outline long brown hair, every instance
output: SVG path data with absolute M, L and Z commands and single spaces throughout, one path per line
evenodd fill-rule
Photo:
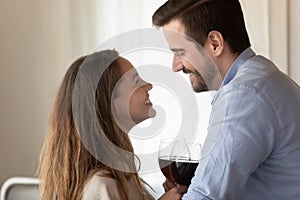
M 133 154 L 133 148 L 127 133 L 126 133 L 118 127 L 113 117 L 111 103 L 112 92 L 121 75 L 117 52 L 108 50 L 83 57 L 78 59 L 70 66 L 65 75 L 56 97 L 50 117 L 48 128 L 41 154 L 38 172 L 41 183 L 40 186 L 40 200 L 79 200 L 82 196 L 84 187 L 88 180 L 100 169 L 105 169 L 108 173 L 105 175 L 116 179 L 119 184 L 118 189 L 123 199 L 128 199 L 128 188 L 127 181 L 130 179 L 134 181 L 143 194 L 148 194 L 142 185 L 143 182 L 135 172 L 125 172 L 111 167 L 100 161 L 90 147 L 100 146 L 99 141 L 95 141 L 94 138 L 99 138 L 100 132 L 92 135 L 87 135 L 90 139 L 87 141 L 92 145 L 87 148 L 82 140 L 82 136 L 78 129 L 77 125 L 74 121 L 72 106 L 72 97 L 74 90 L 74 86 L 78 72 L 87 58 L 92 57 L 98 57 L 98 59 L 108 54 L 115 54 L 117 59 L 108 66 L 94 66 L 105 70 L 102 75 L 97 85 L 95 97 L 95 109 L 98 122 L 105 136 L 115 145 L 120 148 Z M 129 166 L 135 163 L 134 156 L 129 160 L 125 160 Z

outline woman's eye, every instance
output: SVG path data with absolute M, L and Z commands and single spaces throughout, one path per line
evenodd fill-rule
M 134 81 L 134 84 L 137 85 L 140 83 L 140 78 L 138 77 L 136 77 Z

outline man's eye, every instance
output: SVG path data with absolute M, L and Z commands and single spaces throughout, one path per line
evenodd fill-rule
M 180 56 L 184 56 L 185 54 L 185 52 L 181 51 L 175 53 L 177 54 L 175 55 Z

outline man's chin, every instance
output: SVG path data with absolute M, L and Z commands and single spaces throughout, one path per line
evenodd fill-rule
M 200 93 L 198 92 L 203 92 L 208 91 L 208 87 L 205 85 L 196 85 L 192 84 L 192 87 L 194 91 L 195 92 Z

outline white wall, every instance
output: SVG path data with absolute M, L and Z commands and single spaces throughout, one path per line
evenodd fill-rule
M 41 140 L 41 135 L 43 132 L 49 104 L 52 91 L 49 87 L 51 75 L 51 63 L 47 57 L 50 52 L 46 47 L 50 45 L 47 42 L 46 26 L 43 22 L 44 14 L 40 8 L 43 5 L 34 4 L 34 1 L 1 1 L 0 12 L 1 34 L 1 39 L 0 54 L 1 58 L 0 79 L 1 100 L 0 101 L 1 110 L 0 119 L 1 146 L 0 157 L 1 162 L 0 167 L 0 185 L 7 177 L 18 175 L 26 175 L 33 174 L 34 170 L 34 166 Z
M 35 173 L 37 160 L 45 130 L 45 126 L 51 104 L 52 104 L 56 89 L 64 74 L 66 69 L 74 58 L 92 49 L 96 48 L 97 44 L 95 37 L 97 33 L 97 29 L 89 28 L 86 32 L 84 37 L 80 28 L 81 22 L 77 22 L 78 10 L 85 12 L 84 8 L 71 7 L 67 1 L 62 1 L 58 0 L 48 1 L 28 0 L 24 1 L 14 0 L 1 0 L 0 11 L 1 36 L 0 55 L 1 64 L 0 71 L 0 89 L 1 93 L 0 104 L 0 132 L 1 136 L 0 143 L 0 186 L 7 177 L 24 175 L 31 176 Z M 91 16 L 81 17 L 82 23 L 93 20 L 93 9 L 87 8 Z
M 244 10 L 245 20 L 253 47 L 259 55 L 261 54 L 269 58 L 284 72 L 290 76 L 300 85 L 300 71 L 299 67 L 300 61 L 298 50 L 300 44 L 300 40 L 298 34 L 300 30 L 300 16 L 299 11 L 300 5 L 300 1 L 296 0 L 240 0 Z
M 288 55 L 290 67 L 289 72 L 290 76 L 299 84 L 300 84 L 300 55 L 299 51 L 300 43 L 300 39 L 299 35 L 300 31 L 300 15 L 299 11 L 300 7 L 300 1 L 298 0 L 290 0 L 289 3 L 289 16 L 288 14 L 289 20 L 289 36 L 288 40 L 289 48 L 289 55 Z

